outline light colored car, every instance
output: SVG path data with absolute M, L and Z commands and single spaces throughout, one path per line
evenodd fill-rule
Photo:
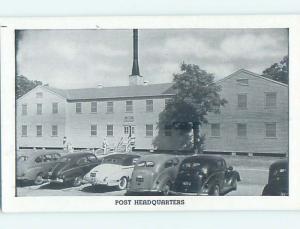
M 97 185 L 116 186 L 120 190 L 124 190 L 127 186 L 128 182 L 130 179 L 136 162 L 140 156 L 133 154 L 112 154 L 105 157 L 100 165 L 97 166 L 84 176 L 84 181 L 93 185 Z
M 44 150 L 39 151 L 31 150 L 33 151 L 23 152 L 18 152 L 17 161 L 17 181 L 33 181 L 35 185 L 39 185 L 44 182 L 44 178 L 55 164 L 61 156 L 61 154 L 57 152 L 42 151 Z

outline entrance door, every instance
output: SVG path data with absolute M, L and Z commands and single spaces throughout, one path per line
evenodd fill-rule
M 131 125 L 124 125 L 124 133 L 125 137 L 129 138 L 134 136 L 135 134 L 135 126 Z

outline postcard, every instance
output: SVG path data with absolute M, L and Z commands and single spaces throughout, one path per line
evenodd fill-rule
M 256 16 L 93 17 L 65 18 L 0 18 L 1 32 L 1 122 L 2 202 L 4 212 L 141 211 L 248 210 L 291 210 L 300 208 L 299 154 L 300 94 L 298 89 L 300 70 L 300 16 Z

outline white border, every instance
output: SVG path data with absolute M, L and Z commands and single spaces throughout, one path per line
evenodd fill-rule
M 2 202 L 3 210 L 7 212 L 38 212 L 53 211 L 57 212 L 96 211 L 170 211 L 205 210 L 293 210 L 300 209 L 300 184 L 298 176 L 300 172 L 300 153 L 298 129 L 300 125 L 300 94 L 297 90 L 297 85 L 300 85 L 300 16 L 212 16 L 158 17 L 104 17 L 58 18 L 0 18 L 0 25 L 5 26 L 1 30 L 1 118 L 2 186 Z M 15 197 L 15 100 L 14 96 L 15 76 L 14 29 L 95 29 L 99 28 L 108 29 L 131 29 L 138 28 L 289 28 L 290 68 L 290 85 L 289 89 L 290 103 L 289 153 L 290 157 L 290 196 L 286 197 L 231 196 L 211 197 L 156 197 L 99 196 L 45 197 Z M 115 199 L 129 199 L 133 200 L 140 199 L 185 199 L 185 205 L 161 206 L 137 206 L 133 205 L 127 206 L 114 206 Z

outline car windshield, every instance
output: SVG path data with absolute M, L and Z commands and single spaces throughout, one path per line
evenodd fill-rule
M 19 156 L 17 160 L 18 161 L 27 161 L 28 160 L 28 156 Z
M 137 160 L 140 157 L 138 156 L 131 156 L 117 155 L 113 155 L 111 156 L 105 157 L 102 162 L 102 164 L 113 164 L 126 166 L 130 166 L 134 164 Z
M 270 180 L 273 180 L 283 178 L 287 178 L 288 174 L 287 168 L 281 167 L 283 168 L 276 168 L 271 171 L 270 172 Z
M 106 157 L 105 159 L 104 157 L 102 164 L 113 164 L 122 165 L 124 161 L 124 158 L 120 157 Z
M 71 161 L 71 158 L 69 157 L 62 157 L 57 161 L 62 162 L 67 162 Z

